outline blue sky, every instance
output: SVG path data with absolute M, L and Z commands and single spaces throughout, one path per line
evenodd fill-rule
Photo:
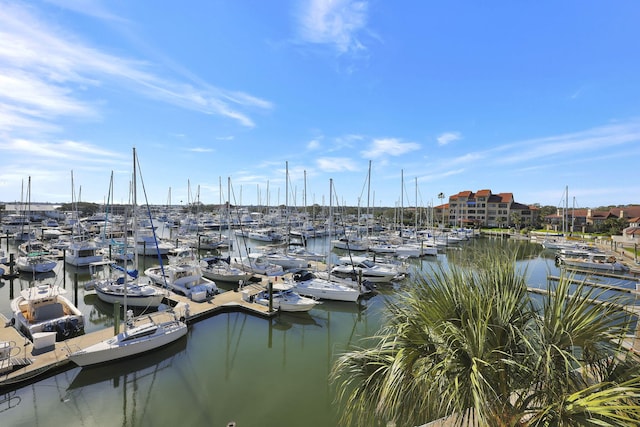
M 105 202 L 113 171 L 115 202 L 128 202 L 132 147 L 136 147 L 148 201 L 153 204 L 216 203 L 227 198 L 227 181 L 230 177 L 233 204 L 305 204 L 324 204 L 329 205 L 330 178 L 334 185 L 334 205 L 415 206 L 440 203 L 436 195 L 490 189 L 495 193 L 512 192 L 517 202 L 561 206 L 566 185 L 569 189 L 569 204 L 578 207 L 640 203 L 637 176 L 640 163 L 640 1 L 560 1 L 512 2 L 440 1 L 260 0 L 156 1 L 96 0 L 0 1 L 0 201 L 11 202 L 25 198 L 30 176 L 32 201 L 71 201 L 73 189 L 77 201 Z M 286 196 L 286 165 L 290 182 Z

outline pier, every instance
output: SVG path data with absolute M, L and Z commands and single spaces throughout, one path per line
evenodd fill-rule
M 71 352 L 89 346 L 114 336 L 114 328 L 106 328 L 58 342 L 51 346 L 40 348 L 14 328 L 6 317 L 0 313 L 0 343 L 6 343 L 5 354 L 6 358 L 0 358 L 0 391 L 19 387 L 76 366 L 66 356 Z M 239 310 L 262 317 L 269 318 L 277 314 L 277 310 L 264 305 L 253 303 L 251 297 L 266 289 L 268 285 L 267 277 L 258 282 L 246 284 L 239 289 L 223 292 L 203 302 L 195 302 L 183 296 L 172 293 L 163 301 L 172 309 L 149 313 L 134 319 L 134 322 L 147 321 L 162 322 L 176 317 L 188 324 L 202 320 L 220 313 Z M 120 331 L 124 330 L 124 324 L 121 324 Z M 0 348 L 1 355 L 4 348 Z

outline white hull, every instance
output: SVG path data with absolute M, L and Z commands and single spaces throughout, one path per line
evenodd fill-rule
M 313 298 L 336 301 L 357 302 L 362 294 L 359 290 L 357 282 L 348 283 L 346 281 L 336 281 L 316 277 L 309 280 L 294 281 L 295 287 L 295 291 L 301 295 L 308 296 Z
M 127 306 L 134 307 L 152 307 L 157 308 L 162 304 L 165 294 L 160 290 L 149 286 L 150 290 L 146 295 L 143 293 L 137 293 L 136 290 L 131 287 L 127 288 L 127 294 L 126 298 Z M 111 304 L 119 303 L 119 304 L 124 305 L 124 292 L 111 292 L 97 285 L 94 289 L 99 299 L 104 302 Z
M 131 329 L 116 336 L 67 355 L 70 360 L 80 366 L 86 366 L 109 362 L 135 356 L 158 348 L 171 343 L 186 335 L 187 331 L 187 327 L 185 323 L 176 320 L 158 324 L 148 323 Z
M 39 259 L 40 260 L 31 259 L 26 256 L 18 257 L 16 264 L 18 270 L 23 272 L 38 273 L 45 273 L 53 271 L 57 265 L 57 263 L 55 260 Z
M 608 271 L 626 271 L 629 269 L 624 264 L 617 262 L 600 262 L 588 261 L 576 259 L 564 259 L 563 264 L 570 267 L 585 269 Z
M 283 292 L 274 292 L 272 296 L 272 307 L 280 311 L 289 312 L 305 312 L 309 311 L 320 303 L 314 299 L 302 296 L 290 289 Z M 269 300 L 267 291 L 264 291 L 255 296 L 255 302 L 262 305 L 269 306 Z

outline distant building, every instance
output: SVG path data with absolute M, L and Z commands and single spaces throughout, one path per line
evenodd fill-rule
M 488 188 L 476 192 L 468 191 L 463 191 L 449 197 L 449 203 L 436 207 L 435 217 L 437 221 L 442 219 L 451 226 L 476 227 L 499 227 L 503 228 L 514 227 L 519 228 L 533 226 L 538 222 L 539 207 L 522 204 L 515 201 L 512 193 L 502 193 L 494 194 Z
M 591 232 L 598 231 L 608 219 L 615 218 L 625 219 L 631 223 L 634 218 L 640 217 L 640 205 L 632 205 L 621 208 L 611 208 L 607 210 L 600 210 L 587 208 L 579 209 L 567 208 L 569 209 L 558 208 L 555 214 L 545 216 L 544 221 L 548 227 L 560 232 L 564 231 L 569 232 Z M 638 230 L 634 233 L 640 233 Z

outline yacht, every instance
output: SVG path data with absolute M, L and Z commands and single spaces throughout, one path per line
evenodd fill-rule
M 22 290 L 19 296 L 11 301 L 10 305 L 14 316 L 11 321 L 15 328 L 32 340 L 37 333 L 52 332 L 56 334 L 56 340 L 60 341 L 84 333 L 84 316 L 81 312 L 70 300 L 62 295 L 67 291 L 55 285 L 42 284 Z

